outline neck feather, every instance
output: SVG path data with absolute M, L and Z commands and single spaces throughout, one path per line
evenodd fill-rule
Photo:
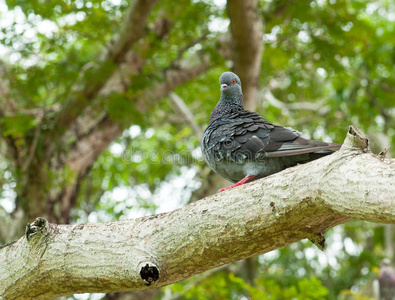
M 226 96 L 225 96 L 221 94 L 220 100 L 216 106 L 213 110 L 210 116 L 210 122 L 214 120 L 225 116 L 238 111 L 244 111 L 243 104 L 243 100 L 242 95 Z

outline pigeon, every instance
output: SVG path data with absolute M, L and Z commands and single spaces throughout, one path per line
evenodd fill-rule
M 220 192 L 243 184 L 250 181 L 265 177 L 301 163 L 305 163 L 333 153 L 332 149 L 340 148 L 341 144 L 328 143 L 306 139 L 302 137 L 300 132 L 293 129 L 276 125 L 262 118 L 260 114 L 244 109 L 241 82 L 238 76 L 231 72 L 225 72 L 219 77 L 221 95 L 218 103 L 211 113 L 209 123 L 202 136 L 201 147 L 204 159 L 211 169 L 221 176 L 236 184 L 220 189 Z

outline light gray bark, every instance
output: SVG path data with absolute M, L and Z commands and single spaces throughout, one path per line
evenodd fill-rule
M 136 219 L 107 223 L 68 225 L 48 224 L 45 219 L 37 219 L 27 230 L 26 235 L 14 243 L 0 249 L 0 294 L 6 299 L 50 299 L 54 297 L 73 293 L 122 291 L 155 288 L 173 283 L 212 268 L 279 248 L 307 237 L 322 247 L 324 240 L 323 235 L 327 229 L 355 218 L 378 223 L 395 223 L 395 160 L 377 156 L 370 153 L 367 139 L 351 126 L 348 136 L 341 150 L 331 155 L 307 164 L 300 165 L 246 185 L 208 197 L 172 212 Z M 143 276 L 146 269 L 159 272 Z

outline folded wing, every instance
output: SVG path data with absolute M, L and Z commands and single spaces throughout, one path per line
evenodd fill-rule
M 214 121 L 206 130 L 210 130 L 205 136 L 206 150 L 214 157 L 216 161 L 226 160 L 238 163 L 242 163 L 247 160 L 258 160 L 264 158 L 281 157 L 298 155 L 307 153 L 318 152 L 322 153 L 329 152 L 333 149 L 338 149 L 342 145 L 310 140 L 303 138 L 296 130 L 275 125 L 264 119 L 258 113 L 247 111 L 243 111 L 231 115 L 226 119 L 219 119 Z

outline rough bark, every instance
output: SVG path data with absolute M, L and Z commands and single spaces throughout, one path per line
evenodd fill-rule
M 320 247 L 324 245 L 324 234 L 327 229 L 355 218 L 378 223 L 395 223 L 395 183 L 395 160 L 374 155 L 369 151 L 367 139 L 351 126 L 350 131 L 341 150 L 331 155 L 304 165 L 300 165 L 246 185 L 208 197 L 172 212 L 141 218 L 109 223 L 66 225 L 49 224 L 45 219 L 39 218 L 27 228 L 26 235 L 15 242 L 0 249 L 0 294 L 6 299 L 49 299 L 57 296 L 85 292 L 112 292 L 156 288 L 173 283 L 212 268 L 279 248 L 307 237 Z
M 234 69 L 235 73 L 239 75 L 242 83 L 245 109 L 255 110 L 257 97 L 259 74 L 260 73 L 263 47 L 263 24 L 259 13 L 257 0 L 233 0 L 227 2 L 227 10 L 230 20 L 230 27 L 232 35 L 233 47 Z

